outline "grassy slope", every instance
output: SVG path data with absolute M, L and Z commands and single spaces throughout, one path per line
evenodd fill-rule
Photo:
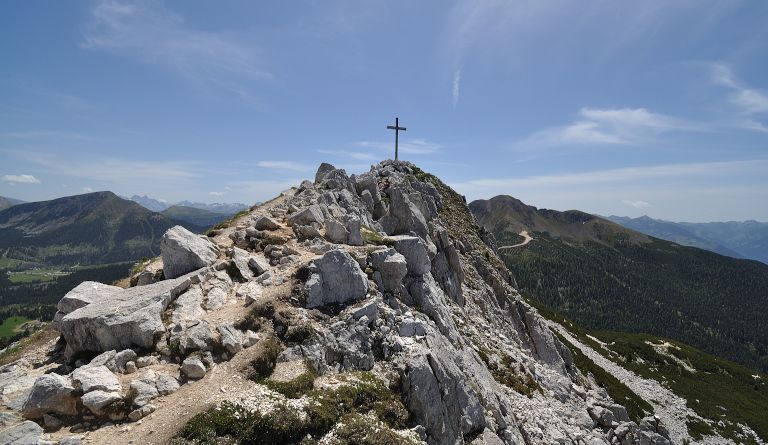
M 6 319 L 0 326 L 0 338 L 4 338 L 13 336 L 17 333 L 16 329 L 22 324 L 30 320 L 28 318 L 20 316 L 15 316 Z

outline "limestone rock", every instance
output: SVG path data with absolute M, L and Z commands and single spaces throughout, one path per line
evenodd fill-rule
M 55 329 L 60 330 L 60 323 L 62 318 L 69 313 L 96 301 L 108 299 L 122 290 L 120 287 L 108 285 L 91 281 L 85 281 L 80 284 L 67 293 L 57 304 L 57 311 L 52 325 Z
M 155 383 L 157 390 L 160 395 L 167 395 L 176 392 L 180 386 L 178 380 L 172 376 L 167 374 L 161 373 L 157 373 L 157 379 Z
M 197 357 L 191 356 L 186 358 L 183 362 L 181 367 L 181 371 L 189 378 L 195 380 L 200 379 L 204 377 L 206 373 L 206 368 L 202 361 Z
M 231 251 L 231 255 L 232 261 L 235 267 L 240 274 L 243 280 L 247 280 L 252 277 L 253 277 L 253 273 L 250 268 L 249 265 L 250 254 L 246 251 L 237 247 L 233 247 Z
M 31 421 L 25 421 L 21 423 L 0 431 L 0 443 L 8 445 L 35 445 L 41 442 L 43 432 L 43 428 L 36 423 Z
M 425 243 L 419 237 L 407 235 L 390 236 L 390 238 L 394 243 L 395 250 L 403 256 L 407 263 L 407 270 L 410 275 L 423 275 L 431 270 L 431 261 Z
M 115 392 L 96 390 L 83 395 L 81 399 L 83 405 L 96 415 L 102 415 L 104 412 L 104 408 L 118 401 L 123 400 L 119 392 Z
M 241 350 L 242 350 L 241 334 L 231 323 L 219 325 L 218 329 L 221 336 L 221 345 L 231 354 L 235 354 Z
M 342 244 L 347 242 L 348 235 L 349 235 L 346 229 L 343 224 L 338 221 L 334 219 L 328 219 L 325 224 L 325 236 L 330 242 Z
M 269 262 L 263 256 L 259 255 L 254 255 L 256 256 L 251 256 L 248 262 L 249 267 L 256 272 L 257 275 L 260 275 L 268 271 L 270 267 Z
M 314 223 L 322 224 L 325 219 L 322 211 L 319 205 L 313 204 L 306 208 L 288 217 L 288 222 L 293 226 L 305 226 Z
M 156 337 L 165 331 L 162 316 L 169 303 L 191 285 L 191 276 L 186 276 L 149 285 L 123 289 L 107 298 L 96 301 L 67 314 L 61 320 L 60 331 L 67 344 L 67 352 L 69 356 L 81 352 L 101 352 L 114 349 L 121 350 L 132 347 L 151 348 L 154 344 Z
M 390 248 L 373 252 L 369 255 L 371 264 L 376 272 L 374 278 L 380 289 L 384 292 L 394 293 L 399 291 L 402 287 L 403 278 L 406 277 L 408 264 L 405 257 L 394 249 Z
M 279 223 L 273 219 L 267 216 L 262 216 L 255 221 L 254 227 L 258 230 L 276 230 L 281 227 Z
M 77 413 L 76 408 L 77 400 L 74 395 L 75 389 L 71 381 L 68 377 L 52 373 L 50 374 L 45 374 L 37 378 L 27 399 L 22 408 L 22 414 L 28 418 L 40 418 L 47 413 L 52 413 L 66 415 L 73 415 Z
M 308 291 L 307 307 L 312 308 L 332 303 L 341 303 L 362 298 L 367 294 L 368 288 L 367 277 L 355 260 L 345 250 L 333 250 L 326 253 L 312 264 L 312 274 L 306 284 Z
M 322 163 L 319 167 L 316 173 L 315 178 L 315 182 L 316 184 L 321 182 L 328 173 L 336 169 L 337 168 L 328 163 Z
M 85 393 L 97 390 L 109 392 L 120 392 L 121 386 L 117 377 L 104 365 L 92 367 L 82 367 L 75 370 L 71 375 L 72 382 Z
M 167 231 L 161 239 L 161 254 L 163 261 L 163 271 L 166 279 L 175 278 L 187 273 L 213 264 L 218 256 L 218 249 L 214 243 L 189 231 L 181 226 L 175 226 Z

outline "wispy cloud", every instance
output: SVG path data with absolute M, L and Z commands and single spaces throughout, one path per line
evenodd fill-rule
M 646 141 L 652 137 L 665 132 L 676 130 L 696 130 L 699 126 L 665 115 L 651 112 L 644 108 L 598 109 L 584 107 L 579 112 L 579 119 L 567 125 L 547 128 L 536 132 L 524 139 L 512 145 L 516 148 L 536 148 L 544 146 L 583 145 L 603 145 L 630 144 Z
M 454 74 L 452 88 L 452 100 L 453 108 L 456 108 L 459 100 L 460 92 L 461 70 L 456 70 Z
M 369 152 L 364 152 L 344 150 L 317 150 L 318 153 L 330 155 L 339 157 L 344 158 L 356 160 L 375 160 L 379 158 L 377 156 Z
M 0 179 L 1 180 L 11 185 L 24 184 L 39 184 L 42 182 L 33 175 L 23 174 L 18 175 L 3 175 Z
M 274 170 L 283 170 L 299 172 L 305 172 L 313 170 L 313 166 L 299 163 L 291 161 L 260 161 L 256 163 L 256 167 Z
M 251 96 L 245 85 L 246 81 L 271 77 L 254 45 L 247 45 L 233 35 L 220 32 L 196 30 L 189 26 L 181 16 L 167 9 L 160 3 L 125 3 L 113 0 L 99 2 L 92 12 L 92 21 L 86 29 L 82 48 L 105 51 L 162 67 L 181 76 L 196 85 L 208 91 L 223 91 L 245 98 Z
M 223 196 L 225 193 L 226 192 L 222 192 L 212 191 L 208 193 L 210 196 L 219 197 Z
M 84 187 L 80 190 L 84 193 L 90 193 L 94 191 L 94 189 L 90 187 Z
M 480 179 L 461 182 L 451 184 L 460 191 L 472 196 L 489 196 L 489 194 L 510 193 L 516 190 L 533 188 L 540 189 L 548 189 L 589 185 L 621 184 L 625 185 L 630 184 L 636 185 L 645 181 L 664 179 L 697 178 L 704 179 L 722 176 L 729 176 L 760 173 L 768 170 L 768 159 L 753 159 L 755 160 L 654 165 L 573 173 L 566 173 L 518 178 Z
M 652 207 L 653 206 L 649 203 L 645 201 L 639 200 L 621 200 L 622 203 L 635 208 L 638 209 L 643 209 Z
M 756 113 L 763 113 L 768 112 L 768 94 L 756 89 L 749 88 L 741 83 L 734 75 L 730 67 L 723 64 L 714 64 L 712 67 L 712 78 L 715 83 L 732 89 L 733 91 L 730 97 L 730 101 L 744 112 L 749 114 Z
M 425 139 L 414 139 L 410 140 L 399 142 L 399 152 L 404 154 L 417 155 L 427 155 L 439 152 L 443 147 L 442 145 L 426 141 Z M 389 142 L 367 141 L 361 141 L 354 144 L 359 147 L 378 150 L 394 152 L 394 141 Z

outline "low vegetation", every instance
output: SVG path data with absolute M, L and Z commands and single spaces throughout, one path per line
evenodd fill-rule
M 334 429 L 333 445 L 383 445 L 410 444 L 414 442 L 393 431 L 408 427 L 409 415 L 398 394 L 368 372 L 352 375 L 347 383 L 336 389 L 314 389 L 303 394 L 309 399 L 303 412 L 280 403 L 268 412 L 254 412 L 232 403 L 225 403 L 193 417 L 183 428 L 173 443 L 177 445 L 190 443 L 203 445 L 228 443 L 244 445 L 261 445 L 272 444 L 303 445 L 316 444 L 318 439 Z

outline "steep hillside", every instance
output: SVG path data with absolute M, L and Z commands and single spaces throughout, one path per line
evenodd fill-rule
M 24 201 L 12 198 L 11 198 L 0 196 L 0 210 L 4 210 L 5 209 L 13 206 L 14 205 L 24 203 Z
M 678 223 L 655 219 L 645 216 L 634 218 L 615 216 L 609 216 L 608 219 L 623 226 L 651 236 L 680 244 L 685 246 L 696 247 L 702 249 L 711 251 L 719 254 L 736 258 L 745 258 L 758 259 L 743 255 L 737 251 L 725 245 L 726 242 L 720 237 L 706 236 L 708 235 L 700 236 L 695 233 L 695 229 L 686 227 L 685 223 Z
M 315 178 L 250 211 L 204 238 L 175 227 L 164 234 L 160 257 L 137 274 L 136 287 L 123 289 L 96 283 L 83 283 L 63 297 L 53 325 L 61 336 L 28 343 L 0 373 L 0 393 L 9 410 L 0 439 L 25 434 L 60 444 L 86 429 L 89 443 L 196 444 L 366 444 L 491 445 L 733 443 L 717 436 L 692 440 L 686 425 L 664 411 L 654 418 L 650 402 L 636 403 L 630 411 L 601 387 L 591 371 L 580 368 L 569 348 L 550 330 L 550 324 L 512 288 L 510 274 L 488 245 L 489 233 L 476 225 L 462 197 L 437 179 L 406 162 L 384 161 L 363 175 L 352 175 L 323 163 Z
M 768 298 L 768 266 L 755 261 L 735 259 L 645 236 L 600 218 L 578 212 L 558 212 L 527 206 L 520 207 L 519 201 L 504 196 L 488 201 L 477 201 L 469 204 L 479 222 L 496 236 L 502 246 L 516 231 L 526 229 L 533 234 L 534 240 L 524 246 L 499 250 L 500 255 L 513 274 L 521 291 L 562 313 L 585 327 L 597 330 L 615 330 L 653 334 L 685 342 L 703 350 L 763 371 L 768 370 L 768 320 L 765 309 Z M 573 214 L 581 215 L 575 223 L 571 221 Z M 591 227 L 598 227 L 598 236 Z
M 182 221 L 201 227 L 210 227 L 229 218 L 232 214 L 213 212 L 197 208 L 178 205 L 174 205 L 160 212 L 163 215 L 173 220 Z
M 133 202 L 122 199 L 111 192 L 96 192 L 45 201 L 17 205 L 0 212 L 0 250 L 5 258 L 47 265 L 100 264 L 134 260 L 157 255 L 159 251 L 159 239 L 163 232 L 179 222 L 150 211 Z M 195 230 L 202 229 L 193 224 L 183 223 Z

